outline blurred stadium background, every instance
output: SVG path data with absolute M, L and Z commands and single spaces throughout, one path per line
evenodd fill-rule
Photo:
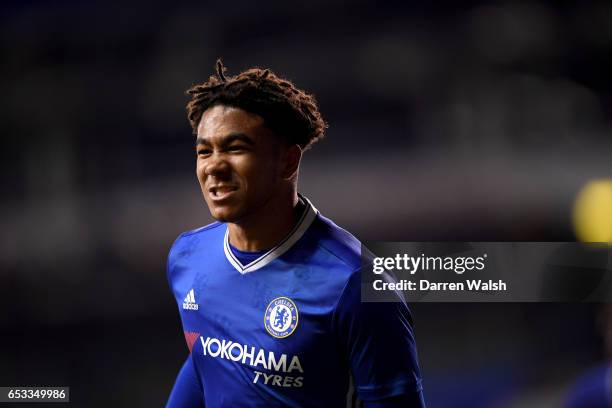
M 2 158 L 0 224 L 0 385 L 69 385 L 74 407 L 162 406 L 187 351 L 165 276 L 165 257 L 177 233 L 210 222 L 195 179 L 193 138 L 186 120 L 184 89 L 209 77 L 216 57 L 222 57 L 231 74 L 252 66 L 268 67 L 314 93 L 330 126 L 325 140 L 305 155 L 300 188 L 322 212 L 364 240 L 574 241 L 571 212 L 577 193 L 588 180 L 611 177 L 612 80 L 612 5 L 605 2 L 473 2 L 423 3 L 352 1 L 269 2 L 266 6 L 241 0 L 230 2 L 147 3 L 143 2 L 4 1 L 0 18 Z M 604 342 L 596 327 L 598 304 L 415 304 L 413 309 L 429 407 L 559 407 L 571 384 L 583 370 L 605 358 Z

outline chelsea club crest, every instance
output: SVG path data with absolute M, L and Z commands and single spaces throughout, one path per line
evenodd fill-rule
M 278 297 L 270 302 L 266 310 L 264 318 L 264 325 L 269 334 L 276 338 L 285 338 L 291 335 L 297 327 L 299 318 L 297 306 L 295 304 L 292 300 L 286 297 Z

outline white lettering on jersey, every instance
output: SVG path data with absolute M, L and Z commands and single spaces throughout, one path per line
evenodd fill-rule
M 303 377 L 281 376 L 280 375 L 268 374 L 258 371 L 254 371 L 255 375 L 253 382 L 254 384 L 261 383 L 260 378 L 263 377 L 263 385 L 273 385 L 281 387 L 303 387 Z
M 294 371 L 304 373 L 301 363 L 297 355 L 291 356 L 291 360 L 288 369 L 287 366 L 288 355 L 284 354 L 278 356 L 272 351 L 268 351 L 261 349 L 257 349 L 253 346 L 243 345 L 229 340 L 200 336 L 204 356 L 217 357 L 248 365 L 252 367 L 267 370 L 272 370 L 277 372 L 290 373 Z

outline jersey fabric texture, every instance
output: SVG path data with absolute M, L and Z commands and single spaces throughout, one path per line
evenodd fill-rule
M 167 406 L 174 407 L 345 407 L 358 397 L 365 402 L 400 400 L 414 406 L 424 406 L 420 375 L 410 313 L 405 303 L 368 303 L 360 301 L 361 244 L 357 239 L 320 214 L 305 197 L 300 196 L 305 208 L 296 226 L 278 245 L 254 258 L 238 256 L 229 243 L 227 224 L 218 222 L 180 235 L 170 250 L 167 268 L 168 280 L 179 310 L 185 336 L 190 353 L 178 376 Z

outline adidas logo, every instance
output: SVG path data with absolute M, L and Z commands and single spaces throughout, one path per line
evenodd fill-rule
M 183 309 L 186 310 L 198 310 L 200 306 L 196 303 L 193 289 L 191 289 L 188 293 L 184 300 L 183 305 Z

